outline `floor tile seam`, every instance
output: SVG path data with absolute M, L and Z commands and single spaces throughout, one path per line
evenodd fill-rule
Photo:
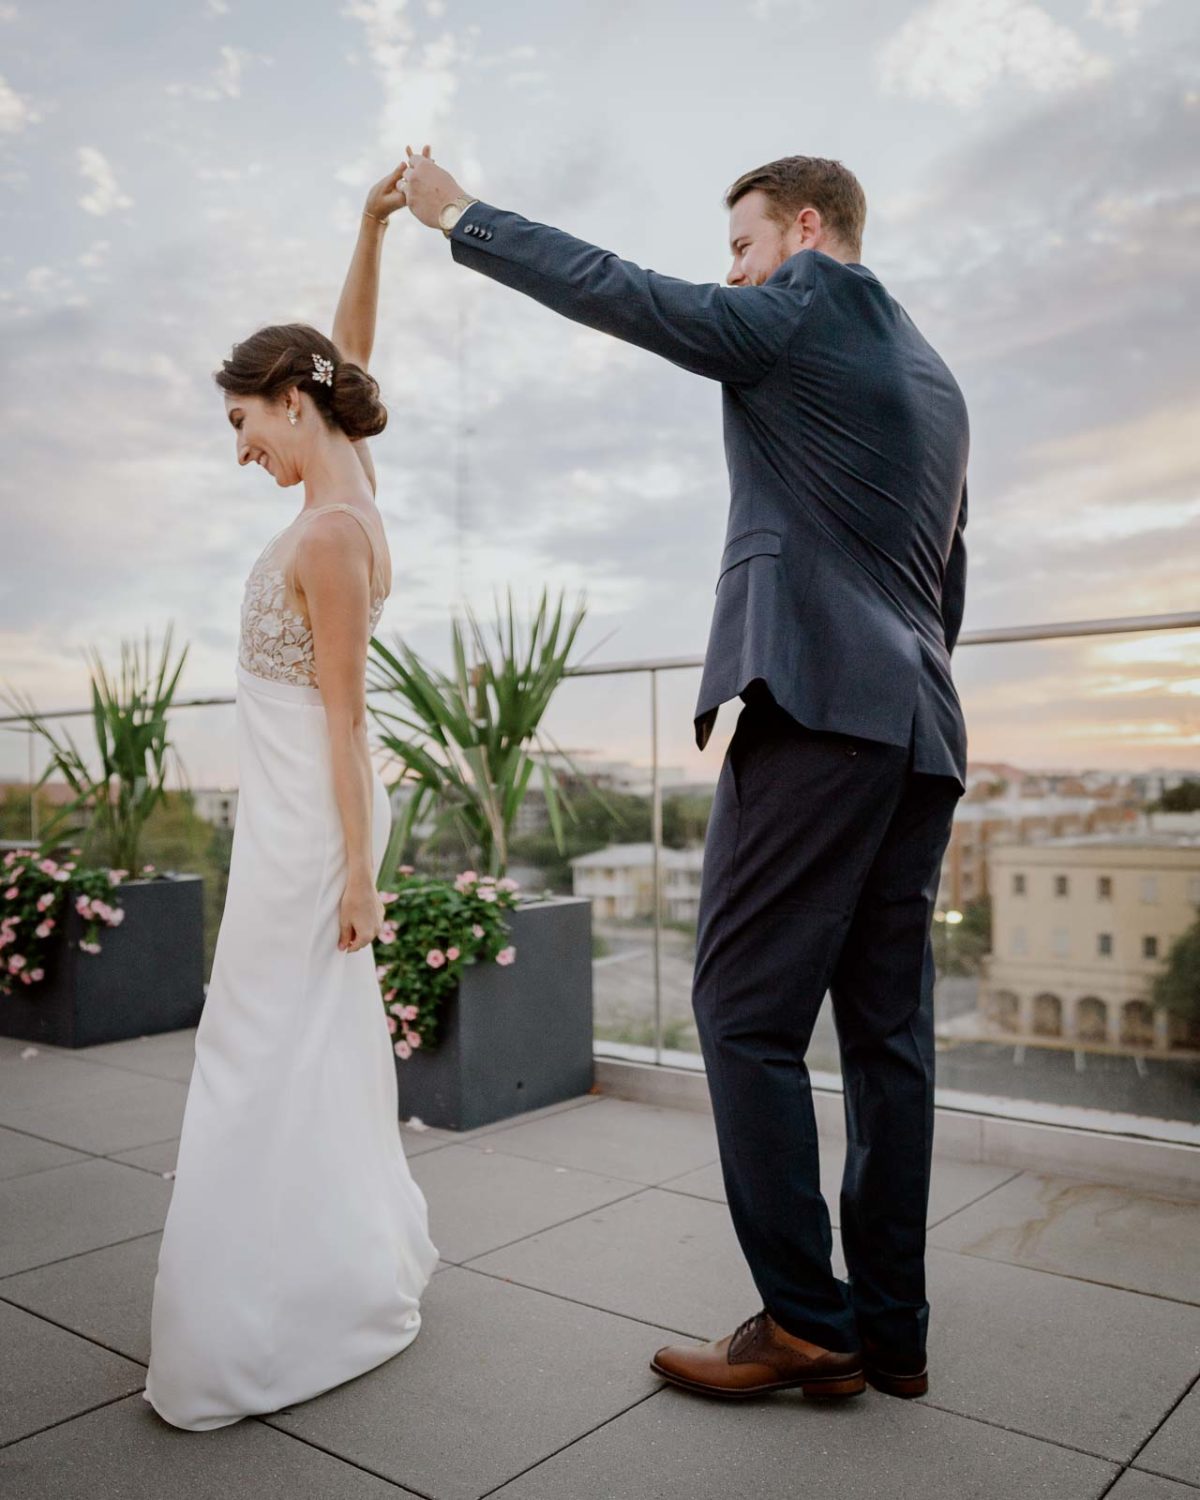
M 110 1398 L 51 1423 L 46 1426 L 12 1439 L 0 1440 L 0 1453 L 41 1436 L 105 1408 L 118 1404 L 140 1394 L 139 1392 L 126 1392 L 118 1396 Z
M 1033 1432 L 1023 1427 L 999 1421 L 944 1405 L 927 1398 L 920 1398 L 917 1404 L 931 1408 L 947 1415 L 953 1416 L 1050 1446 L 1079 1454 L 1106 1464 L 1123 1468 L 1129 1466 L 1132 1460 L 1118 1457 L 1049 1436 L 1044 1433 Z
M 502 1133 L 506 1131 L 518 1128 L 524 1124 L 537 1124 L 542 1119 L 551 1119 L 600 1102 L 602 1096 L 585 1095 L 570 1101 L 563 1101 L 560 1105 L 540 1106 L 539 1121 L 532 1121 L 517 1117 L 496 1121 L 488 1125 L 481 1126 L 464 1133 L 473 1138 Z
M 0 1302 L 69 1334 L 91 1345 L 139 1367 L 143 1371 L 149 1368 L 147 1362 L 105 1343 L 98 1338 L 59 1321 L 55 1318 L 39 1310 L 14 1301 L 11 1297 L 0 1294 Z
M 92 1159 L 110 1159 L 99 1153 L 90 1151 L 86 1148 L 66 1145 L 62 1142 L 18 1126 L 11 1125 L 0 1119 L 0 1130 L 5 1130 L 40 1143 L 59 1147 L 63 1149 L 73 1151 L 82 1156 Z M 133 1150 L 140 1149 L 139 1145 L 122 1149 Z M 36 1171 L 51 1170 L 55 1168 L 41 1168 Z M 160 1142 L 149 1142 L 145 1145 L 160 1144 Z M 66 1163 L 58 1165 L 70 1165 L 78 1163 Z
M 968 1260 L 974 1260 L 1006 1266 L 1067 1280 L 1083 1285 L 1097 1286 L 1135 1297 L 1142 1297 L 1176 1306 L 1200 1310 L 1200 1300 L 1192 1301 L 1162 1293 L 1125 1286 L 1091 1277 L 1078 1275 L 1041 1266 L 1034 1266 L 1021 1262 L 940 1245 L 930 1242 L 926 1249 Z
M 158 1229 L 98 1245 L 44 1262 L 22 1268 L 15 1271 L 0 1273 L 0 1297 L 3 1296 L 3 1283 L 9 1279 L 60 1265 L 81 1257 L 125 1245 L 163 1233 L 163 1229 Z
M 534 1156 L 489 1145 L 485 1146 L 473 1140 L 448 1143 L 477 1151 L 480 1154 L 488 1154 L 499 1155 L 513 1159 L 533 1162 L 552 1168 L 561 1168 L 567 1171 L 611 1181 L 626 1183 L 643 1188 L 653 1187 L 657 1184 L 638 1179 L 576 1166 L 560 1161 L 549 1160 L 544 1157 Z
M 4 1178 L 0 1178 L 0 1193 L 5 1183 L 21 1181 L 29 1177 L 41 1176 L 51 1172 L 60 1171 L 98 1162 L 107 1162 L 120 1167 L 145 1172 L 154 1170 L 137 1164 L 119 1160 L 116 1155 L 90 1152 L 78 1147 L 63 1147 L 76 1152 L 85 1160 L 65 1162 Z M 171 1136 L 161 1141 L 144 1143 L 144 1145 L 121 1148 L 123 1152 L 147 1149 L 176 1140 L 179 1137 Z M 46 1142 L 55 1145 L 62 1145 L 62 1142 Z M 33 1137 L 43 1141 L 47 1138 Z
M 415 1500 L 438 1500 L 437 1496 L 399 1483 L 390 1477 L 335 1450 L 327 1447 L 308 1436 L 279 1425 L 276 1420 L 281 1413 L 270 1413 L 254 1414 L 244 1419 L 269 1428 L 280 1435 L 291 1439 L 309 1448 L 322 1453 L 347 1466 L 389 1485 L 401 1496 L 411 1496 Z
M 1171 1474 L 1133 1462 L 1127 1466 L 1128 1470 L 1162 1478 L 1179 1485 L 1200 1492 L 1200 1484 L 1180 1477 L 1175 1474 Z
M 642 1185 L 637 1185 L 634 1191 L 593 1205 L 577 1213 L 543 1226 L 495 1247 L 468 1257 L 465 1260 L 451 1263 L 468 1267 L 474 1261 L 512 1248 L 536 1237 L 578 1221 L 592 1214 L 638 1197 L 650 1189 Z
M 679 1328 L 575 1297 L 524 1281 L 512 1276 L 506 1276 L 466 1263 L 453 1263 L 456 1268 L 548 1297 L 660 1332 L 689 1339 L 704 1340 L 708 1336 L 691 1330 Z
M 173 1083 L 186 1088 L 189 1081 L 150 1071 L 144 1068 L 136 1068 L 126 1063 L 114 1062 L 107 1059 L 84 1057 L 75 1058 L 70 1056 L 68 1060 L 132 1074 L 139 1077 L 152 1078 L 160 1081 Z
M 1172 1403 L 1151 1432 L 1135 1451 L 1129 1461 L 1131 1466 L 1137 1466 L 1137 1460 L 1171 1418 L 1200 1383 L 1200 1373 L 1191 1378 L 1185 1388 Z M 1172 1478 L 1175 1476 L 1163 1476 Z
M 976 1197 L 954 1209 L 939 1219 L 927 1224 L 927 1232 L 930 1232 L 958 1215 L 974 1207 L 1005 1187 L 1022 1175 L 1022 1171 L 1018 1168 L 1011 1175 Z
M 485 1500 L 571 1449 L 647 1402 L 662 1394 L 666 1386 L 661 1386 L 656 1390 L 652 1391 L 601 1421 L 553 1451 L 517 1472 L 478 1496 L 476 1500 Z

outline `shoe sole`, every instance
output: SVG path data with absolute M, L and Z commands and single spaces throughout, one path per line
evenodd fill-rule
M 665 1369 L 652 1359 L 649 1366 L 657 1376 L 680 1388 L 696 1393 L 723 1399 L 747 1399 L 776 1391 L 799 1388 L 807 1399 L 842 1399 L 862 1394 L 866 1388 L 866 1378 L 860 1370 L 848 1376 L 814 1378 L 775 1382 L 744 1389 L 721 1388 L 690 1380 Z
M 924 1371 L 916 1375 L 899 1376 L 869 1367 L 865 1367 L 865 1379 L 875 1389 L 882 1393 L 905 1399 L 911 1399 L 925 1395 L 929 1388 L 928 1373 Z

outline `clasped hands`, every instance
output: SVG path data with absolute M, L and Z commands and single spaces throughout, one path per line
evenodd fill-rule
M 453 176 L 432 159 L 430 147 L 427 143 L 419 154 L 414 154 L 411 147 L 406 147 L 407 159 L 371 189 L 366 202 L 365 213 L 384 222 L 397 209 L 407 206 L 420 222 L 430 228 L 439 228 L 439 214 L 446 206 L 464 195 L 464 190 Z

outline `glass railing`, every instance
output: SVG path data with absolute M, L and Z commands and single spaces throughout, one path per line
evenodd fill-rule
M 1177 1138 L 1200 1119 L 1200 1000 L 1163 1002 L 1154 981 L 1168 967 L 1173 943 L 1200 915 L 1200 813 L 1147 816 L 1145 806 L 1189 766 L 1193 728 L 1200 613 L 963 632 L 954 668 L 970 731 L 971 786 L 958 807 L 934 922 L 939 1101 L 1036 1119 L 1069 1115 L 1071 1123 Z M 726 705 L 704 753 L 694 747 L 692 722 L 701 658 L 585 665 L 561 684 L 544 722 L 547 747 L 557 747 L 575 818 L 567 820 L 567 850 L 556 849 L 541 797 L 531 792 L 513 837 L 510 869 L 526 889 L 580 894 L 592 901 L 596 1053 L 700 1070 L 691 992 L 704 831 L 718 772 L 740 705 Z M 190 812 L 177 807 L 149 828 L 144 859 L 156 865 L 205 874 L 210 955 L 223 902 L 236 797 L 232 698 L 180 702 L 171 733 L 194 795 Z M 0 778 L 10 789 L 0 813 L 0 839 L 36 837 L 40 817 L 18 784 L 36 780 L 45 763 L 40 745 L 10 721 L 0 720 Z M 827 1002 L 806 1057 L 817 1086 L 839 1087 L 839 1046 Z

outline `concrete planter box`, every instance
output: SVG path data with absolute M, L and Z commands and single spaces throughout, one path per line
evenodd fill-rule
M 165 879 L 125 881 L 119 888 L 119 901 L 127 916 L 118 928 L 100 928 L 100 954 L 81 954 L 76 945 L 86 926 L 71 905 L 58 944 L 47 954 L 46 977 L 39 985 L 0 1001 L 0 1035 L 67 1048 L 77 1048 L 197 1025 L 203 1005 L 204 952 L 203 935 L 203 879 L 196 875 L 174 875 Z
M 419 1051 L 406 1061 L 396 1058 L 401 1118 L 416 1116 L 430 1126 L 466 1130 L 587 1093 L 593 1084 L 593 1035 L 591 905 L 586 899 L 564 898 L 517 907 L 508 918 L 517 956 L 514 965 L 478 964 L 465 968 L 457 992 L 444 1009 L 437 1048 Z

